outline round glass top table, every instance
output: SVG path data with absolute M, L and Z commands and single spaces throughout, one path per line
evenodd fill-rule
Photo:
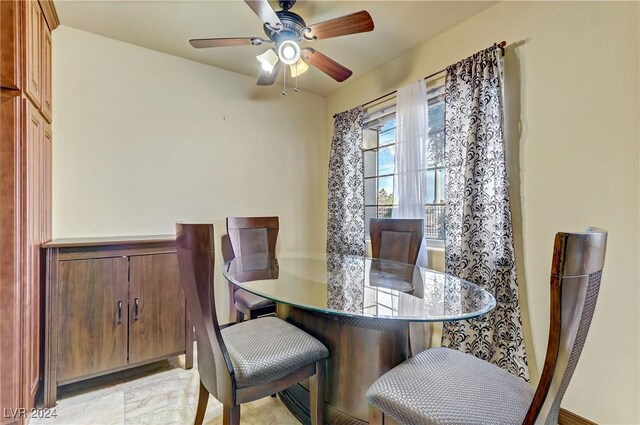
M 223 271 L 225 278 L 238 287 L 276 302 L 276 316 L 299 327 L 323 342 L 331 353 L 326 369 L 325 408 L 325 419 L 327 423 L 363 424 L 368 422 L 368 406 L 365 395 L 368 388 L 377 378 L 421 349 L 428 334 L 429 324 L 415 323 L 466 320 L 484 315 L 495 307 L 495 299 L 490 293 L 476 285 L 453 276 L 406 264 L 370 258 L 345 255 L 328 255 L 326 259 L 298 257 L 273 258 L 266 254 L 240 256 L 225 264 Z M 310 423 L 308 385 L 298 384 L 278 394 L 285 405 L 302 423 Z

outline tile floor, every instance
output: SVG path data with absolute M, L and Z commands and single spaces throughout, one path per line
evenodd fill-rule
M 55 409 L 56 418 L 32 418 L 30 425 L 120 425 L 124 424 L 177 425 L 192 424 L 196 409 L 199 384 L 197 369 L 185 370 L 181 367 L 181 357 L 136 369 L 62 387 L 59 391 L 58 403 Z M 241 424 L 252 425 L 291 425 L 299 423 L 277 398 L 268 397 L 241 406 Z M 204 422 L 205 425 L 217 425 L 222 423 L 222 405 L 214 398 L 210 397 Z

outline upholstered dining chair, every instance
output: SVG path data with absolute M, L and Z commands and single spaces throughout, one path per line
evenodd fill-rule
M 231 258 L 224 258 L 225 263 L 237 256 L 265 253 L 275 256 L 275 249 L 279 228 L 279 222 L 278 217 L 228 217 L 226 221 L 228 241 L 230 248 L 226 247 L 223 238 L 223 253 L 232 254 Z M 234 305 L 236 309 L 236 323 L 242 322 L 245 317 L 252 319 L 261 316 L 275 313 L 275 303 L 272 301 L 243 290 L 234 287 L 232 295 Z
M 599 290 L 604 261 L 607 235 L 606 231 L 590 228 L 581 233 L 556 233 L 550 279 L 550 329 L 546 357 L 539 384 L 536 388 L 512 374 L 492 364 L 468 354 L 446 348 L 429 349 L 411 358 L 380 377 L 368 390 L 367 397 L 371 407 L 370 424 L 383 424 L 387 415 L 402 424 L 422 425 L 427 424 L 557 424 L 560 405 L 581 354 L 592 319 Z
M 415 265 L 417 260 L 424 232 L 424 221 L 421 219 L 400 219 L 378 218 L 370 218 L 370 233 L 372 252 L 372 257 Z
M 271 315 L 275 314 L 275 304 L 274 302 L 239 288 L 232 283 L 228 282 L 229 291 L 231 303 L 236 312 L 236 322 L 238 323 L 244 320 L 246 314 L 251 320 L 261 316 Z M 226 263 L 235 258 L 229 237 L 226 233 L 221 238 L 221 248 L 223 260 Z
M 223 404 L 223 424 L 240 424 L 240 405 L 281 391 L 309 377 L 311 404 L 310 412 L 312 425 L 321 425 L 323 420 L 323 409 L 325 370 L 325 360 L 329 355 L 327 348 L 317 340 L 298 328 L 276 317 L 265 317 L 233 325 L 220 330 L 216 314 L 214 283 L 214 229 L 212 224 L 190 224 L 176 223 L 178 261 L 181 281 L 187 300 L 190 317 L 196 331 L 198 367 L 200 378 L 200 389 L 194 424 L 202 424 L 210 393 Z

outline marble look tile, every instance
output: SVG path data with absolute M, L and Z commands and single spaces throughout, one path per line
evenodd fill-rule
M 268 397 L 246 404 L 245 415 L 249 420 L 253 420 L 255 423 L 262 424 L 295 425 L 299 424 L 299 421 L 287 410 L 279 399 Z
M 102 397 L 88 398 L 86 394 L 78 397 L 73 397 L 60 401 L 57 407 L 57 416 L 55 420 L 55 425 L 116 425 L 125 423 L 124 412 L 124 391 L 113 391 L 105 393 Z
M 205 413 L 204 424 L 213 423 L 217 423 L 218 419 L 221 424 L 223 412 L 223 407 L 221 403 L 217 399 L 210 397 L 207 405 L 207 409 Z M 194 409 L 194 416 L 195 414 L 195 407 Z
M 195 411 L 197 404 L 198 397 L 199 393 L 199 376 L 197 372 L 189 371 L 184 371 L 181 373 L 179 373 L 179 379 L 182 387 L 186 396 L 188 402 L 191 408 Z M 217 401 L 211 396 L 209 403 L 213 401 L 217 403 Z
M 161 424 L 168 425 L 179 425 L 188 424 L 193 422 L 193 415 L 185 400 L 183 404 L 179 402 L 175 404 L 170 401 L 165 406 L 156 406 L 155 409 L 151 410 L 146 413 L 132 417 L 126 417 L 125 424 L 140 424 L 157 425 Z
M 285 409 L 281 407 L 280 409 L 271 409 L 267 411 L 256 410 L 246 413 L 243 418 L 241 415 L 241 423 L 265 425 L 267 424 L 290 425 L 300 425 L 296 418 Z
M 132 418 L 157 411 L 165 410 L 168 408 L 173 409 L 184 415 L 189 416 L 191 410 L 188 403 L 182 386 L 179 379 L 168 375 L 163 378 L 149 380 L 128 386 L 124 391 L 125 395 L 124 403 L 125 417 L 127 421 Z
M 196 368 L 185 370 L 177 366 L 184 360 L 179 359 L 171 361 L 161 362 L 126 373 L 118 373 L 63 387 L 59 393 L 56 418 L 32 418 L 30 425 L 139 425 L 150 424 L 157 425 L 192 424 L 195 413 L 199 388 L 199 376 Z M 241 406 L 241 425 L 283 425 L 298 424 L 297 420 L 288 411 L 277 398 L 267 397 Z M 204 423 L 208 425 L 222 425 L 222 404 L 211 396 L 208 402 Z

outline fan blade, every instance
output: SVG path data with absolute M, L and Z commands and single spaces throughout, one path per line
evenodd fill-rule
M 192 39 L 188 41 L 193 47 L 198 48 L 223 47 L 229 46 L 250 45 L 255 44 L 253 40 L 260 40 L 255 37 L 245 37 L 241 38 L 218 38 L 196 39 Z
M 370 14 L 366 11 L 362 11 L 314 24 L 309 26 L 310 31 L 304 32 L 304 37 L 308 40 L 323 39 L 370 31 L 374 30 L 374 24 Z
M 268 72 L 262 69 L 258 78 L 257 85 L 261 86 L 265 86 L 272 85 L 275 81 L 280 70 L 282 65 L 282 61 L 278 61 L 271 72 Z
M 245 2 L 266 25 L 267 23 L 275 30 L 283 27 L 282 23 L 272 7 L 267 0 L 245 0 Z
M 314 49 L 308 47 L 303 49 L 302 54 L 305 61 L 317 68 L 339 82 L 343 82 L 352 75 L 352 71 L 335 61 Z

